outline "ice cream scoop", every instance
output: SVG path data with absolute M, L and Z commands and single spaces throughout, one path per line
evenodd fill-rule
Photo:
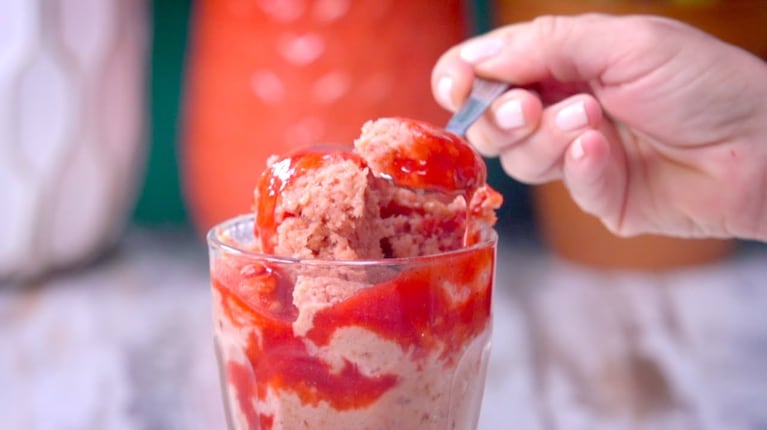
M 282 157 L 271 159 L 255 190 L 255 232 L 261 246 L 259 251 L 289 257 L 351 260 L 390 257 L 409 257 L 458 249 L 473 241 L 473 233 L 495 223 L 495 211 L 501 203 L 501 196 L 486 184 L 486 168 L 482 159 L 463 139 L 432 124 L 403 118 L 384 118 L 366 123 L 354 147 L 316 147 L 299 150 Z

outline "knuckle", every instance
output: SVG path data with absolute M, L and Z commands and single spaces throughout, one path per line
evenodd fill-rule
M 667 46 L 670 40 L 669 36 L 683 29 L 681 23 L 668 18 L 662 17 L 634 16 L 626 18 L 625 28 L 631 32 L 635 45 L 646 50 L 656 50 L 660 47 Z
M 572 29 L 572 18 L 566 16 L 550 15 L 542 15 L 535 18 L 532 22 L 533 27 L 539 40 L 545 41 L 546 40 L 553 41 L 565 39 Z

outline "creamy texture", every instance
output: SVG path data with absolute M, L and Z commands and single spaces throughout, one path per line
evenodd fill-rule
M 238 429 L 473 429 L 482 390 L 490 327 L 490 300 L 494 269 L 494 245 L 487 238 L 495 221 L 494 211 L 500 204 L 500 196 L 486 185 L 483 161 L 462 140 L 428 124 L 400 119 L 383 119 L 366 124 L 354 148 L 312 148 L 271 160 L 256 189 L 254 238 L 234 244 L 254 251 L 307 260 L 334 260 L 339 263 L 283 264 L 223 254 L 212 263 L 217 342 L 226 379 L 230 417 Z M 343 261 L 379 259 L 380 263 L 361 266 Z
M 340 371 L 345 360 L 357 364 L 361 373 L 369 377 L 380 375 L 397 375 L 397 383 L 383 393 L 369 405 L 357 408 L 337 409 L 327 402 L 304 402 L 299 395 L 290 390 L 280 391 L 271 387 L 267 388 L 265 397 L 243 396 L 237 384 L 227 384 L 226 389 L 229 400 L 229 412 L 237 424 L 236 429 L 260 428 L 252 424 L 259 421 L 265 429 L 335 429 L 339 430 L 396 429 L 473 429 L 477 418 L 478 405 L 481 400 L 490 334 L 489 325 L 474 336 L 460 353 L 461 358 L 458 363 L 446 361 L 437 352 L 418 359 L 411 353 L 407 353 L 395 342 L 384 339 L 372 332 L 354 327 L 339 329 L 327 345 L 313 352 L 334 371 Z M 227 363 L 236 363 L 245 368 L 249 366 L 247 357 L 243 356 L 242 332 L 223 325 L 217 332 L 217 339 Z M 245 411 L 249 407 L 261 412 L 257 416 Z

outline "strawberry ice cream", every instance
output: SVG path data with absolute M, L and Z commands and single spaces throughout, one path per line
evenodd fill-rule
M 385 118 L 367 123 L 353 147 L 324 147 L 301 150 L 282 158 L 272 157 L 255 190 L 254 216 L 232 220 L 210 231 L 216 338 L 231 429 L 475 429 L 483 385 L 490 330 L 490 306 L 495 254 L 494 212 L 502 202 L 499 194 L 487 186 L 484 162 L 462 139 L 426 123 L 398 118 Z

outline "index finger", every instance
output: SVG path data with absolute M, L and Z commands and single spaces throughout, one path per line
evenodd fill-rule
M 454 99 L 463 100 L 467 94 L 474 74 L 509 82 L 516 85 L 526 85 L 552 79 L 561 82 L 596 82 L 602 85 L 616 85 L 633 80 L 652 71 L 676 53 L 675 48 L 664 35 L 668 35 L 668 29 L 680 28 L 681 24 L 662 18 L 642 16 L 614 16 L 595 14 L 574 16 L 544 16 L 528 22 L 509 25 L 468 40 L 448 50 L 438 61 L 432 73 L 432 83 L 435 94 L 439 94 L 440 84 L 446 78 L 452 79 Z

